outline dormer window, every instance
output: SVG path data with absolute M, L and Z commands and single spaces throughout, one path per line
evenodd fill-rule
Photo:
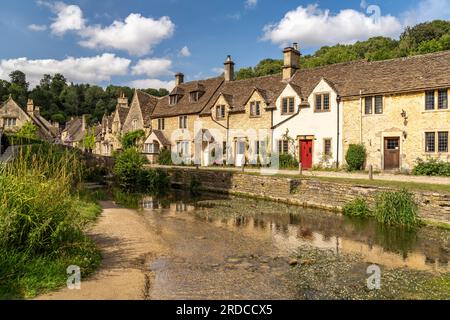
M 261 116 L 260 102 L 258 101 L 252 101 L 250 104 L 250 116 L 255 117 L 257 117 Z
M 201 95 L 201 92 L 199 91 L 195 91 L 190 93 L 190 101 L 192 102 L 196 102 L 200 99 Z
M 178 100 L 178 95 L 170 95 L 169 98 L 169 104 L 172 105 L 172 106 L 177 104 Z
M 216 119 L 220 120 L 225 118 L 225 105 L 220 105 L 216 106 Z

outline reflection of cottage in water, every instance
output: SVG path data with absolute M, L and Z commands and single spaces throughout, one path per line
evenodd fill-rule
M 154 197 L 148 196 L 143 198 L 142 202 L 142 206 L 143 210 L 157 210 L 162 209 L 166 210 L 171 213 L 184 212 L 188 212 L 192 211 L 196 208 L 195 207 L 186 203 L 182 201 L 172 202 L 174 203 L 161 201 Z

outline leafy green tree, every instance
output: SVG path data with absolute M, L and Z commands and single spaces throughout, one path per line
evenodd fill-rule
M 11 94 L 15 101 L 16 101 L 22 106 L 26 106 L 28 97 L 28 89 L 29 85 L 26 81 L 26 75 L 21 71 L 16 70 L 16 71 L 11 72 L 9 76 L 10 77 L 10 81 L 9 92 Z
M 33 139 L 37 139 L 37 133 L 38 129 L 31 121 L 27 121 L 17 133 L 16 135 L 18 138 Z
M 123 135 L 121 141 L 123 149 L 126 149 L 135 147 L 139 147 L 139 145 L 143 138 L 145 138 L 145 132 L 142 130 L 139 130 L 135 131 L 129 132 Z
M 93 152 L 92 151 L 95 147 L 95 143 L 96 139 L 95 136 L 95 132 L 94 128 L 90 128 L 92 129 L 89 129 L 86 135 L 83 140 L 83 148 L 89 152 Z

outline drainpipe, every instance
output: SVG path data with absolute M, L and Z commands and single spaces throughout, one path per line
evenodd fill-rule
M 363 101 L 362 96 L 363 90 L 360 90 L 360 141 L 361 145 L 363 142 L 363 130 L 362 126 L 363 110 Z
M 336 167 L 338 170 L 339 166 L 340 146 L 340 123 L 340 106 L 341 98 L 338 94 L 336 101 L 337 101 L 337 139 L 336 143 L 337 147 L 336 156 Z

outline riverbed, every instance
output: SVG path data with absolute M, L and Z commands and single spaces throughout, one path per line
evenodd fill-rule
M 426 227 L 415 231 L 384 227 L 373 221 L 346 218 L 326 211 L 298 207 L 260 200 L 205 194 L 198 197 L 179 191 L 174 191 L 165 196 L 141 196 L 119 201 L 103 203 L 105 210 L 97 225 L 90 232 L 104 254 L 104 264 L 95 276 L 82 282 L 82 289 L 77 292 L 66 289 L 41 297 L 45 299 L 228 299 L 294 299 L 377 298 L 366 289 L 367 267 L 371 265 L 379 266 L 386 279 L 383 283 L 388 288 L 398 275 L 412 283 L 418 276 L 431 279 L 449 275 L 450 241 L 450 232 Z M 348 291 L 352 287 L 359 288 L 358 295 Z M 336 273 L 341 278 L 346 281 L 336 281 Z M 408 293 L 407 297 L 414 297 L 414 292 Z M 323 272 L 332 267 L 334 272 Z M 332 291 L 326 284 L 332 284 Z

